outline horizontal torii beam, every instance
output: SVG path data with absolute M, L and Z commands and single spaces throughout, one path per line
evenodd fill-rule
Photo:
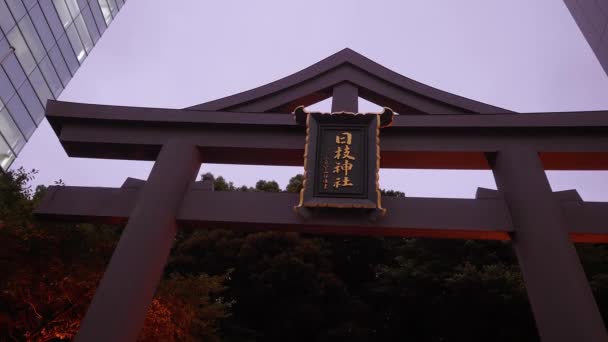
M 155 160 L 163 144 L 175 137 L 191 142 L 198 147 L 206 163 L 248 164 L 301 166 L 303 162 L 304 128 L 296 124 L 291 114 L 208 112 L 179 109 L 161 109 L 97 105 L 49 101 L 46 116 L 69 156 L 80 157 L 143 160 Z M 393 125 L 381 131 L 382 168 L 481 169 L 489 169 L 484 153 L 497 151 L 512 145 L 525 145 L 539 153 L 545 169 L 572 170 L 608 170 L 608 111 L 587 112 L 510 114 L 407 115 L 395 116 Z
M 200 228 L 222 228 L 240 230 L 260 230 L 293 231 L 307 233 L 325 233 L 359 235 L 502 240 L 509 240 L 514 231 L 505 202 L 497 192 L 484 189 L 478 190 L 478 199 L 407 198 L 382 197 L 382 204 L 391 214 L 374 222 L 370 221 L 365 214 L 357 211 L 334 211 L 330 213 L 321 213 L 306 220 L 291 211 L 298 200 L 298 195 L 290 193 L 234 192 L 209 191 L 210 187 L 202 182 L 196 182 L 187 193 L 178 212 L 177 221 L 181 226 L 192 226 Z M 120 188 L 52 186 L 35 212 L 41 218 L 57 220 L 79 220 L 90 222 L 125 223 L 136 203 L 143 182 L 130 179 Z M 608 242 L 608 203 L 592 202 L 583 202 L 575 191 L 554 193 L 559 199 L 566 218 L 570 236 L 573 242 Z

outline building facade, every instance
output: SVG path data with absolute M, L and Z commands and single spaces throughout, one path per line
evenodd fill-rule
M 44 117 L 44 107 L 48 99 L 56 99 L 68 83 L 124 4 L 125 0 L 0 0 L 0 166 L 4 171 L 9 167 Z
M 608 73 L 608 0 L 564 0 L 565 3 L 587 41 L 597 57 L 605 72 Z

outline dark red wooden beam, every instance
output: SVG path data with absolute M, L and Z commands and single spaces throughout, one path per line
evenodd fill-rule
M 187 194 L 177 215 L 177 221 L 182 225 L 204 228 L 223 228 L 241 230 L 264 230 L 293 231 L 311 233 L 327 233 L 360 235 L 508 240 L 513 229 L 504 200 L 500 198 L 463 199 L 419 198 L 399 198 L 383 197 L 383 206 L 387 208 L 389 214 L 373 223 L 363 214 L 356 211 L 335 210 L 331 212 L 322 212 L 307 220 L 295 214 L 292 210 L 298 199 L 296 194 L 283 193 L 239 192 L 217 192 L 199 189 L 195 185 Z M 67 187 L 52 186 L 35 213 L 41 218 L 56 220 L 92 221 L 114 223 L 126 222 L 135 204 L 140 191 L 138 187 L 115 188 Z M 608 203 L 562 200 L 562 204 L 572 240 L 576 242 L 608 242 Z
M 147 160 L 155 160 L 162 144 L 172 137 L 187 139 L 198 146 L 206 163 L 282 165 L 301 166 L 303 161 L 304 129 L 296 124 L 291 114 L 262 114 L 181 110 L 96 105 L 49 101 L 47 108 L 47 117 L 68 154 L 75 157 Z M 546 169 L 589 170 L 608 170 L 608 112 L 590 112 L 517 114 L 404 115 L 396 116 L 392 127 L 383 129 L 381 134 L 382 168 L 478 169 L 489 169 L 483 153 L 496 151 L 509 144 L 526 144 L 539 151 Z
M 119 106 L 91 104 L 49 100 L 45 114 L 58 134 L 62 125 L 71 122 L 86 122 L 93 123 L 114 122 L 144 124 L 158 124 L 219 125 L 227 127 L 236 126 L 262 126 L 286 128 L 298 126 L 290 113 L 260 113 L 216 111 L 198 111 L 194 110 Z M 392 125 L 393 129 L 404 128 L 459 128 L 546 129 L 566 128 L 573 129 L 595 129 L 608 128 L 608 111 L 582 111 L 578 112 L 509 113 L 485 114 L 475 114 L 399 115 L 395 117 Z

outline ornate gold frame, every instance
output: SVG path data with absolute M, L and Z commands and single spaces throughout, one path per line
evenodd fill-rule
M 383 112 L 375 113 L 358 113 L 342 111 L 329 113 L 319 112 L 309 112 L 304 109 L 304 106 L 299 106 L 293 112 L 295 121 L 299 121 L 298 118 L 303 112 L 306 116 L 306 135 L 304 153 L 304 170 L 302 188 L 299 195 L 299 204 L 293 208 L 296 212 L 301 208 L 327 207 L 328 208 L 350 208 L 373 209 L 377 209 L 381 216 L 386 214 L 386 209 L 382 207 L 380 187 L 379 188 L 380 153 L 380 129 L 384 127 L 389 127 L 392 123 L 392 116 L 394 112 L 389 107 L 384 107 Z M 342 204 L 322 202 L 317 202 L 308 204 L 304 204 L 304 193 L 307 188 L 308 176 L 307 168 L 310 139 L 310 114 L 333 115 L 379 115 L 376 119 L 376 139 L 375 143 L 376 147 L 375 188 L 377 196 L 377 204 L 370 205 L 364 204 Z M 391 119 L 387 124 L 383 125 L 379 116 L 386 113 L 388 110 L 391 114 Z

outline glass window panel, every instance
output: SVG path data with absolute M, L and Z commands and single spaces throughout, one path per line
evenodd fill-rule
M 81 11 L 79 7 L 79 5 L 76 0 L 65 0 L 66 3 L 69 9 L 72 18 L 76 18 L 80 12 Z
M 15 158 L 14 154 L 10 149 L 8 145 L 1 136 L 0 139 L 0 167 L 2 167 L 2 169 L 7 170 L 10 165 L 11 165 Z
M 37 68 L 30 74 L 29 79 L 42 105 L 45 106 L 48 99 L 54 99 L 54 97 L 49 89 L 47 84 L 42 74 L 38 68 Z
M 44 118 L 45 116 L 45 111 L 44 107 L 41 106 L 40 109 L 37 110 L 37 112 L 33 113 L 33 117 L 35 118 L 35 122 L 36 126 L 39 126 Z
M 15 24 L 15 22 L 8 8 L 4 2 L 5 1 L 0 1 L 0 28 L 2 28 L 3 32 L 8 32 L 12 29 Z
M 51 1 L 45 0 L 47 1 L 40 1 L 39 4 L 45 16 L 53 34 L 55 37 L 55 39 L 58 39 L 65 34 L 64 29 L 55 9 Z
M 39 5 L 36 4 L 29 12 L 31 19 L 44 46 L 47 52 L 49 50 L 56 44 L 55 39 L 50 29 Z
M 80 15 L 74 19 L 74 22 L 76 26 L 76 28 L 87 53 L 89 53 L 91 50 L 93 46 L 93 42 L 86 27 L 85 23 L 82 16 Z
M 103 15 L 106 25 L 109 25 L 112 20 L 112 17 L 110 9 L 108 4 L 106 0 L 98 0 L 99 5 Z
M 10 54 L 14 53 L 13 52 L 7 40 L 5 39 L 3 33 L 0 37 L 0 61 L 2 60 Z
M 84 9 L 87 5 L 88 7 L 88 3 L 87 0 L 77 0 L 77 3 L 82 13 L 83 8 Z
M 8 144 L 16 153 L 20 152 L 22 148 L 25 143 L 25 139 L 17 127 L 15 123 L 9 114 L 6 108 L 1 110 L 0 111 L 0 131 Z
M 15 20 L 19 21 L 26 13 L 26 11 L 21 0 L 6 0 L 6 3 L 10 9 Z
M 75 27 L 76 26 L 72 24 L 66 29 L 67 33 L 69 39 L 75 54 L 76 54 L 76 57 L 80 63 L 85 59 L 86 55 L 82 42 L 79 37 Z
M 22 34 L 37 62 L 39 62 L 46 54 L 45 49 L 32 23 L 30 18 L 26 14 L 21 20 L 18 24 Z
M 70 13 L 66 4 L 64 0 L 53 0 L 55 7 L 64 28 L 68 27 L 72 20 Z
M 29 138 L 35 129 L 35 125 L 33 121 L 22 102 L 19 96 L 14 96 L 6 105 L 11 116 L 25 137 Z
M 105 0 L 107 1 L 111 12 L 113 17 L 117 14 L 118 8 L 116 4 L 115 0 Z
M 59 49 L 58 45 L 54 46 L 49 52 L 49 57 L 64 87 L 67 85 L 72 76 L 68 68 L 64 58 Z
M 20 88 L 18 89 L 18 93 L 30 114 L 30 116 L 34 118 L 37 124 L 41 120 L 43 115 L 44 109 L 40 100 L 29 82 L 24 82 Z
M 18 28 L 19 27 L 15 27 L 8 33 L 7 38 L 11 46 L 15 47 L 15 53 L 25 72 L 27 75 L 35 67 L 36 63 Z
M 82 8 L 81 14 L 86 25 L 87 29 L 94 44 L 98 41 L 100 37 L 97 26 L 93 17 L 93 15 L 88 5 L 87 6 Z
M 100 36 L 104 32 L 107 26 L 107 24 L 106 24 L 102 13 L 98 2 L 96 1 L 98 0 L 93 0 L 93 1 L 89 3 L 94 18 L 99 32 L 100 32 Z
M 14 88 L 4 70 L 0 68 L 0 99 L 6 103 L 13 97 L 16 92 L 16 89 Z
M 26 80 L 26 76 L 14 53 L 12 53 L 5 58 L 2 64 L 4 70 L 15 87 L 17 87 L 22 84 Z
M 22 0 L 23 3 L 28 11 L 37 3 L 37 0 Z
M 40 69 L 51 91 L 55 98 L 57 98 L 63 89 L 63 86 L 49 58 L 50 57 L 45 57 L 39 64 Z M 67 73 L 67 68 L 65 70 Z
M 67 35 L 65 35 L 59 39 L 58 42 L 61 54 L 62 54 L 66 63 L 71 74 L 74 75 L 77 70 L 79 66 L 78 60 L 77 60 L 71 45 L 68 39 Z
M 122 0 L 118 0 L 116 1 L 119 9 L 122 8 L 122 7 L 124 3 Z

